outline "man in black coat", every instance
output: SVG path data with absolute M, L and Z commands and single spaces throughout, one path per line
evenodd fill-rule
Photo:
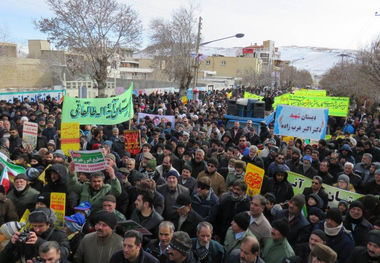
M 380 230 L 371 230 L 368 233 L 367 241 L 368 240 L 366 247 L 359 246 L 355 247 L 347 261 L 347 263 L 371 263 L 380 262 Z
M 327 207 L 328 203 L 328 195 L 324 190 L 322 187 L 323 179 L 319 176 L 314 176 L 312 180 L 312 183 L 311 187 L 306 187 L 303 192 L 303 194 L 306 198 L 307 201 L 309 195 L 315 193 L 313 194 L 318 194 L 318 195 L 323 201 L 323 207 L 324 211 Z

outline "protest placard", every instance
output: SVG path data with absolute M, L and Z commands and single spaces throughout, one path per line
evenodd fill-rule
M 254 165 L 250 163 L 248 163 L 246 169 L 246 171 L 244 181 L 246 182 L 247 186 L 247 194 L 251 196 L 253 196 L 260 193 L 261 188 L 264 175 L 265 171 L 259 167 Z
M 144 119 L 147 116 L 152 120 L 155 126 L 159 125 L 162 121 L 166 124 L 166 123 L 170 121 L 174 130 L 175 126 L 175 116 L 169 115 L 162 115 L 152 114 L 142 113 L 138 113 L 138 123 L 140 123 L 140 119 Z
M 1 100 L 4 100 L 8 102 L 13 103 L 14 99 L 17 99 L 22 102 L 26 99 L 30 102 L 36 102 L 40 100 L 45 101 L 49 95 L 51 99 L 57 99 L 55 100 L 60 101 L 63 96 L 66 95 L 66 90 L 40 90 L 38 91 L 34 91 L 16 92 L 12 92 L 0 93 Z
M 341 200 L 346 200 L 347 202 L 351 202 L 363 196 L 363 195 L 356 193 L 348 191 L 343 190 L 329 185 L 323 184 L 324 189 L 328 196 L 328 207 L 332 208 L 336 208 Z M 302 194 L 304 189 L 307 187 L 311 187 L 312 179 L 299 174 L 288 171 L 288 176 L 287 178 L 288 182 L 292 184 L 293 188 L 294 194 Z
M 299 107 L 284 105 L 278 105 L 277 107 L 276 114 L 274 130 L 274 134 L 279 135 L 287 136 L 291 136 L 308 139 L 323 139 L 326 133 L 328 117 L 328 109 L 318 109 Z
M 50 196 L 50 208 L 54 211 L 54 215 L 55 213 L 57 219 L 55 223 L 55 226 L 58 228 L 63 230 L 64 225 L 65 221 L 64 216 L 65 218 L 66 193 L 62 193 L 52 192 Z
M 64 151 L 65 155 L 69 156 L 69 152 L 70 150 L 77 151 L 80 149 L 80 129 L 78 121 L 73 123 L 61 123 L 61 149 Z
M 70 154 L 72 158 L 75 165 L 75 170 L 76 172 L 80 172 L 91 173 L 103 170 L 105 170 L 106 166 L 105 158 L 102 151 L 100 150 L 93 150 L 91 151 L 70 151 Z
M 244 98 L 253 99 L 262 100 L 263 98 L 264 97 L 248 92 L 247 92 L 245 90 L 244 94 Z
M 132 154 L 135 155 L 139 153 L 141 149 L 140 132 L 140 130 L 126 130 L 124 131 L 125 143 L 125 149 Z
M 133 98 L 132 100 L 133 83 L 130 88 L 120 96 L 107 98 L 84 98 L 82 99 L 65 96 L 63 101 L 62 118 L 62 122 L 69 123 L 74 122 L 78 122 L 81 124 L 97 124 L 112 125 L 121 123 L 132 119 L 134 114 L 133 109 Z
M 22 136 L 23 134 L 22 143 L 24 148 L 28 147 L 26 146 L 29 145 L 30 145 L 32 149 L 35 149 L 37 145 L 38 126 L 38 124 L 37 123 L 29 122 L 24 122 L 23 127 L 23 131 Z
M 302 96 L 319 97 L 325 97 L 327 95 L 326 90 L 319 90 L 305 89 L 301 89 L 299 90 L 295 90 L 293 95 Z

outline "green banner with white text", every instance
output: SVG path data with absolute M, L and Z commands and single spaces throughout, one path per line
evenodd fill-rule
M 68 123 L 77 122 L 82 125 L 85 124 L 92 124 L 109 125 L 118 124 L 132 119 L 134 114 L 133 109 L 133 101 L 132 97 L 133 87 L 133 82 L 128 90 L 119 96 L 107 98 L 88 98 L 82 99 L 65 96 L 64 97 L 62 113 L 62 122 Z

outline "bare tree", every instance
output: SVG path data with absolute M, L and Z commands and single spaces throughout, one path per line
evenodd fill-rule
M 90 74 L 97 83 L 99 93 L 99 97 L 104 97 L 109 64 L 111 60 L 121 47 L 135 47 L 140 43 L 142 27 L 141 22 L 136 12 L 129 6 L 120 3 L 116 0 L 46 0 L 51 10 L 54 14 L 53 18 L 43 18 L 35 23 L 36 27 L 42 32 L 48 34 L 48 39 L 57 46 L 56 47 L 77 52 L 83 54 L 88 62 L 91 66 L 91 70 Z
M 254 88 L 259 88 L 267 86 L 271 86 L 272 82 L 272 78 L 271 73 L 269 70 L 265 69 L 262 70 L 262 72 L 258 72 L 252 68 L 239 72 L 238 71 L 238 75 L 241 79 L 241 84 L 245 86 L 256 87 Z
M 169 20 L 165 20 L 161 18 L 152 19 L 150 26 L 152 33 L 150 37 L 151 44 L 147 49 L 147 51 L 155 56 L 155 60 L 158 65 L 160 65 L 164 72 L 168 75 L 169 79 L 178 83 L 181 93 L 185 92 L 188 88 L 193 78 L 193 72 L 194 58 L 192 55 L 195 49 L 196 35 L 196 20 L 194 16 L 194 9 L 191 7 L 187 8 L 181 8 L 175 11 Z

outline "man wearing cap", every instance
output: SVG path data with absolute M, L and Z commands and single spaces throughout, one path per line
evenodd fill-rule
M 135 230 L 128 230 L 124 235 L 123 245 L 123 249 L 114 253 L 111 258 L 110 263 L 122 263 L 126 262 L 143 263 L 158 263 L 159 261 L 149 253 L 144 251 L 142 247 L 143 237 L 141 233 Z
M 322 229 L 328 237 L 327 241 L 327 245 L 333 249 L 338 255 L 338 262 L 343 263 L 348 262 L 349 256 L 352 251 L 354 247 L 354 241 L 351 232 L 346 230 L 343 225 L 342 217 L 341 213 L 338 208 L 330 208 L 327 213 L 325 222 L 320 224 Z
M 209 177 L 211 182 L 211 187 L 217 196 L 219 197 L 225 192 L 226 192 L 227 188 L 225 180 L 222 175 L 221 175 L 217 172 L 218 162 L 216 159 L 212 158 L 207 161 L 207 167 L 204 171 L 200 172 L 197 178 L 197 179 L 199 183 L 200 178 L 205 177 Z
M 272 223 L 271 237 L 265 244 L 262 254 L 263 259 L 267 263 L 274 263 L 283 262 L 284 259 L 295 255 L 294 251 L 288 242 L 287 238 L 289 231 L 289 226 L 286 221 L 279 219 L 281 220 L 274 220 Z
M 84 236 L 84 233 L 82 232 L 82 228 L 86 221 L 86 219 L 84 215 L 80 213 L 77 213 L 70 216 L 65 216 L 65 224 L 64 229 L 67 235 L 69 242 L 70 246 L 69 257 L 68 256 L 69 261 L 73 261 L 73 257 L 76 252 L 78 248 L 80 243 Z
M 328 203 L 328 195 L 324 190 L 322 186 L 323 180 L 320 176 L 314 176 L 312 180 L 312 184 L 311 187 L 306 187 L 303 192 L 303 194 L 308 200 L 308 196 L 312 194 L 316 194 L 322 199 L 323 203 L 323 209 L 326 210 Z M 323 163 L 325 162 L 321 162 L 321 164 Z
M 104 262 L 108 262 L 113 254 L 118 251 L 122 249 L 123 245 L 123 239 L 117 234 L 113 232 L 113 230 L 117 224 L 117 220 L 115 214 L 104 211 L 99 211 L 95 217 L 95 228 L 96 232 L 90 233 L 84 236 L 74 256 L 74 263 L 83 263 Z
M 31 225 L 31 230 L 25 241 L 20 240 L 21 232 L 15 232 L 8 244 L 0 254 L 0 262 L 16 262 L 23 258 L 26 260 L 31 259 L 38 256 L 38 249 L 45 241 L 56 241 L 59 245 L 60 253 L 62 258 L 66 259 L 69 254 L 70 245 L 65 232 L 56 228 L 51 219 L 51 215 L 52 211 L 48 208 L 38 208 L 29 214 L 28 221 Z
M 191 200 L 189 196 L 185 194 L 180 194 L 182 195 L 179 195 L 175 203 L 174 207 L 176 210 L 176 214 L 173 220 L 172 221 L 174 224 L 176 229 L 179 230 L 186 232 L 192 237 L 196 237 L 196 228 L 198 224 L 199 223 L 203 221 L 202 217 L 196 212 L 192 209 L 191 204 Z
M 305 155 L 302 159 L 303 162 L 302 167 L 302 172 L 301 174 L 311 179 L 318 173 L 312 166 L 312 157 L 309 155 Z
M 197 191 L 192 194 L 191 199 L 192 206 L 195 211 L 206 221 L 213 223 L 216 218 L 217 210 L 218 212 L 219 199 L 214 192 L 211 187 L 211 181 L 209 177 L 201 177 L 197 183 Z
M 110 194 L 108 195 L 106 195 L 103 199 L 103 210 L 109 212 L 109 213 L 113 213 L 116 215 L 117 221 L 118 222 L 125 221 L 126 219 L 124 215 L 117 210 L 116 209 L 116 197 Z
M 169 262 L 178 263 L 195 263 L 199 262 L 197 258 L 196 259 L 192 251 L 192 242 L 188 234 L 188 233 L 181 231 L 176 231 L 178 232 L 174 232 L 173 237 L 170 243 L 170 247 L 168 252 Z
M 34 206 L 34 203 L 39 193 L 38 191 L 29 186 L 28 181 L 29 181 L 27 176 L 23 174 L 18 174 L 14 179 L 14 188 L 8 192 L 7 197 L 12 201 L 16 208 L 18 216 L 21 218 L 23 214 L 26 209 L 33 210 Z
M 288 147 L 289 150 L 289 148 L 293 151 L 292 152 L 291 158 L 285 161 L 285 164 L 289 167 L 290 171 L 294 172 L 295 173 L 302 174 L 302 163 L 300 160 L 301 156 L 301 152 L 300 149 L 296 147 Z
M 356 200 L 351 203 L 347 214 L 343 223 L 343 224 L 346 229 L 351 231 L 355 242 L 355 246 L 365 246 L 367 240 L 366 240 L 368 232 L 373 229 L 372 225 L 368 220 L 364 218 L 364 207 L 362 203 L 358 200 Z
M 163 195 L 164 196 L 165 204 L 163 213 L 163 217 L 167 220 L 171 220 L 176 214 L 176 209 L 172 207 L 175 203 L 178 196 L 182 194 L 187 195 L 189 196 L 190 194 L 189 190 L 185 187 L 179 184 L 178 183 L 179 176 L 177 172 L 173 170 L 168 172 L 167 176 L 167 180 L 166 184 L 161 185 L 157 187 L 157 191 Z
M 367 194 L 378 195 L 380 192 L 380 169 L 376 169 L 374 173 L 374 180 L 369 182 L 368 183 L 364 185 L 363 190 L 363 194 Z
M 106 171 L 110 177 L 109 184 L 105 184 L 104 181 L 105 175 L 101 172 L 97 172 L 92 174 L 90 181 L 82 184 L 79 183 L 75 174 L 75 165 L 72 161 L 69 166 L 69 175 L 67 179 L 67 186 L 70 190 L 75 192 L 80 195 L 80 202 L 86 201 L 90 202 L 93 208 L 93 211 L 97 211 L 102 209 L 102 202 L 104 197 L 108 194 L 112 194 L 116 197 L 120 195 L 122 191 L 120 181 L 116 178 L 114 170 L 111 166 L 106 166 Z
M 367 238 L 367 242 L 366 246 L 357 246 L 355 247 L 347 261 L 347 263 L 376 263 L 380 262 L 380 230 L 372 230 L 368 232 Z
M 142 149 L 140 153 L 136 155 L 136 157 L 135 159 L 137 164 L 137 168 L 141 168 L 141 164 L 142 164 L 144 158 L 148 157 L 148 155 L 143 156 L 145 155 L 143 154 L 149 153 L 153 157 L 150 152 L 151 152 L 152 145 L 148 143 L 146 143 L 142 145 Z M 157 135 L 157 139 L 158 141 L 158 137 Z M 153 139 L 152 144 L 154 141 Z
M 299 244 L 296 244 L 294 248 L 295 254 L 298 256 L 302 259 L 302 263 L 310 262 L 311 261 L 310 257 L 310 253 L 311 251 L 317 243 L 320 243 L 326 245 L 327 240 L 327 236 L 326 235 L 322 230 L 319 229 L 315 229 L 311 234 L 309 238 L 308 242 L 304 242 Z
M 226 252 L 225 255 L 227 260 L 230 254 L 234 249 L 238 249 L 240 248 L 242 239 L 247 236 L 254 236 L 254 234 L 249 230 L 250 218 L 249 214 L 246 212 L 240 212 L 234 216 L 230 226 L 227 231 L 226 234 L 224 241 L 224 247 Z
M 182 170 L 181 176 L 180 176 L 179 180 L 179 184 L 180 184 L 188 188 L 191 194 L 196 190 L 197 182 L 197 180 L 193 177 L 192 176 L 192 167 L 188 165 L 185 165 Z
M 153 194 L 151 191 L 141 190 L 138 194 L 135 204 L 136 207 L 131 215 L 131 219 L 137 223 L 141 225 L 153 234 L 155 237 L 157 234 L 159 224 L 163 221 L 163 217 L 159 213 L 155 211 L 153 201 Z

